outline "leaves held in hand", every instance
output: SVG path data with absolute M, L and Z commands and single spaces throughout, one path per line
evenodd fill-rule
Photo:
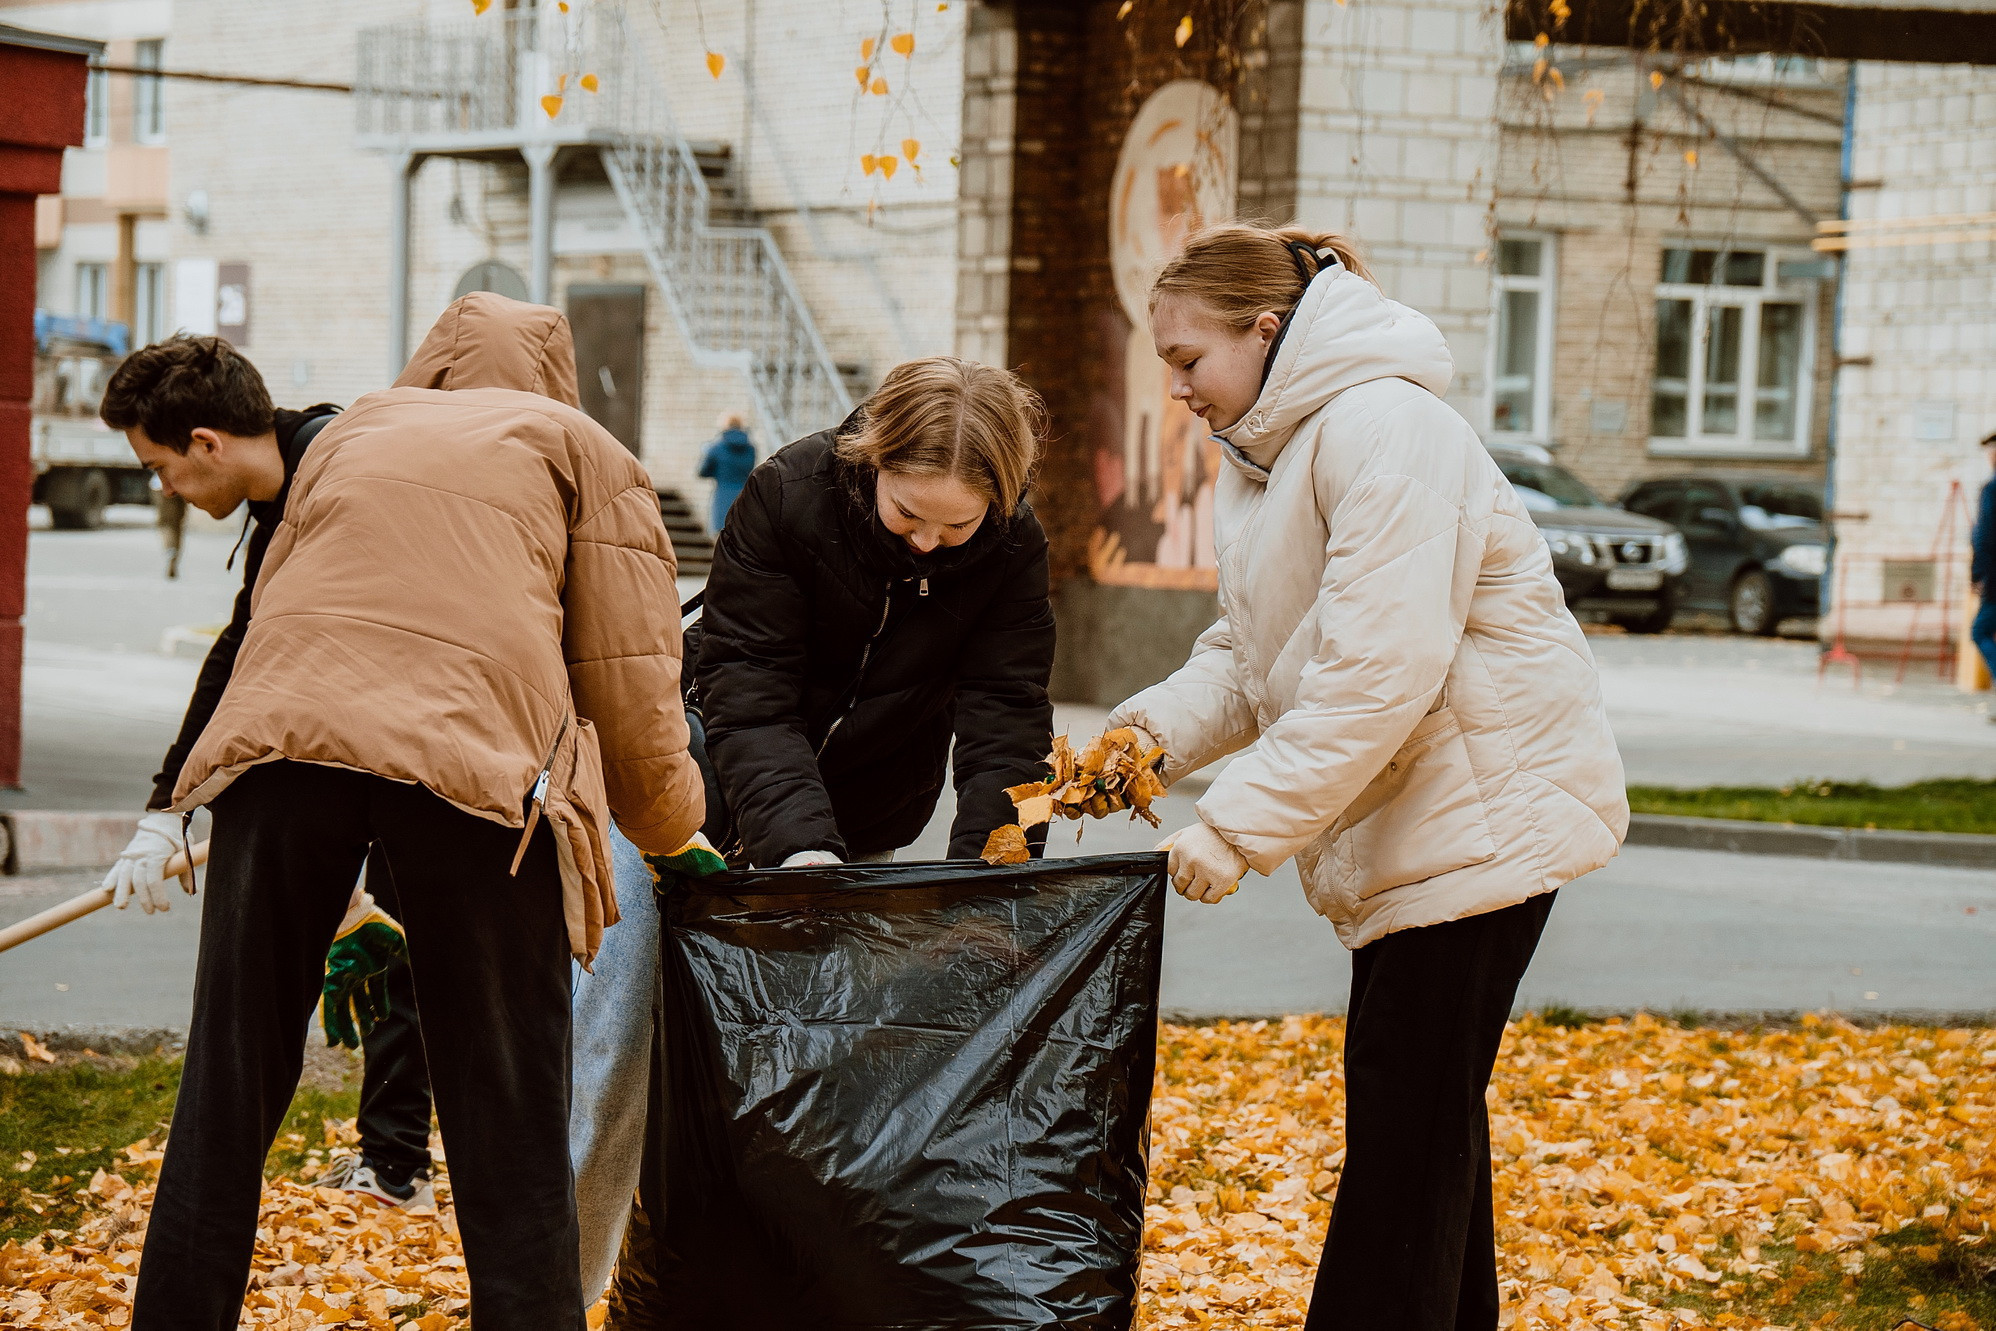
M 989 836 L 980 857 L 988 864 L 1024 863 L 1030 861 L 1030 852 L 1026 841 L 1024 829 L 1018 824 L 1008 824 L 995 829 Z
M 1133 820 L 1140 817 L 1156 828 L 1160 820 L 1148 810 L 1151 802 L 1166 793 L 1157 767 L 1165 752 L 1161 747 L 1145 750 L 1132 729 L 1116 727 L 1093 739 L 1077 756 L 1066 736 L 1056 736 L 1048 761 L 1050 780 L 1012 787 L 1006 792 L 1016 806 L 1021 826 L 1029 828 L 1061 818 L 1101 817 L 1129 808 Z

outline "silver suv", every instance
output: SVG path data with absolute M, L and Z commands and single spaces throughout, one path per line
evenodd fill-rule
M 1546 537 L 1568 605 L 1576 613 L 1596 612 L 1635 633 L 1659 633 L 1669 627 L 1679 599 L 1681 581 L 1689 565 L 1685 539 L 1667 523 L 1619 508 L 1595 494 L 1586 484 L 1552 460 L 1550 452 L 1533 444 L 1487 444 L 1487 448 Z

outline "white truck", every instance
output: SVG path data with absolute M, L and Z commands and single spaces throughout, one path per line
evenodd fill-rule
M 105 508 L 112 503 L 152 504 L 151 478 L 132 453 L 123 434 L 104 425 L 97 414 L 106 382 L 129 348 L 129 334 L 125 324 L 101 319 L 55 316 L 39 310 L 35 314 L 35 370 L 31 426 L 31 456 L 34 474 L 32 500 L 48 505 L 53 526 L 65 529 L 93 529 L 102 525 Z

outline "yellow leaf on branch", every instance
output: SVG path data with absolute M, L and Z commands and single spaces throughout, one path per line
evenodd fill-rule
M 551 121 L 560 114 L 564 101 L 563 96 L 552 94 L 542 96 L 540 100 L 540 105 Z
M 581 76 L 578 82 L 583 89 L 592 93 L 600 92 L 600 82 L 598 76 L 592 72 Z
M 869 90 L 873 95 L 880 96 L 886 95 L 889 89 L 888 81 L 883 77 L 876 77 L 871 84 Z
M 878 166 L 878 158 L 872 154 L 864 154 L 860 160 L 863 173 L 870 176 L 875 173 Z
M 1175 45 L 1180 48 L 1184 47 L 1192 35 L 1194 26 L 1191 14 L 1184 15 L 1177 25 L 1174 34 Z
M 1694 168 L 1698 166 L 1698 151 L 1694 149 L 1685 150 L 1684 159 L 1687 165 Z
M 726 62 L 724 55 L 718 52 L 708 51 L 705 56 L 706 67 L 711 77 L 718 80 L 723 72 Z
M 865 66 L 855 68 L 855 74 L 858 83 L 863 90 L 868 86 L 871 75 L 870 69 Z
M 1135 0 L 1123 0 L 1123 3 L 1119 6 L 1117 17 L 1119 21 L 1125 19 L 1134 7 Z
M 907 159 L 911 166 L 915 163 L 921 148 L 920 142 L 912 138 L 907 138 L 901 141 L 902 155 Z
M 483 15 L 491 6 L 493 0 L 471 0 L 472 7 L 475 15 Z
M 869 37 L 862 40 L 861 47 L 861 56 L 863 61 L 870 61 L 873 57 L 876 47 L 876 42 L 874 38 Z
M 891 48 L 898 54 L 905 57 L 911 56 L 915 49 L 915 36 L 911 33 L 901 33 L 893 36 L 890 40 Z
M 1651 71 L 1649 78 L 1650 85 L 1654 89 L 1660 89 L 1664 81 L 1664 74 L 1660 71 Z
M 886 178 L 891 179 L 898 168 L 898 159 L 892 155 L 886 155 L 879 158 L 878 165 L 882 175 Z

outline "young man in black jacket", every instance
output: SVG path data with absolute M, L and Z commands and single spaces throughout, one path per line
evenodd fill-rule
M 273 533 L 282 520 L 292 480 L 314 439 L 340 408 L 323 402 L 300 411 L 275 408 L 258 370 L 223 338 L 179 335 L 136 352 L 122 363 L 107 387 L 101 412 L 106 424 L 125 432 L 137 456 L 161 481 L 163 494 L 181 498 L 219 519 L 247 506 L 243 548 L 244 578 L 229 622 L 205 659 L 177 737 L 169 748 L 134 837 L 103 881 L 121 910 L 136 898 L 147 913 L 170 908 L 162 871 L 184 840 L 183 820 L 167 811 L 182 768 L 229 684 L 249 621 L 252 593 Z M 366 1056 L 359 1124 L 362 1154 L 337 1165 L 320 1183 L 366 1193 L 396 1206 L 428 1201 L 430 1092 L 408 965 L 396 959 L 383 976 L 390 1014 L 361 1035 Z M 391 915 L 398 909 L 392 880 L 379 856 L 369 856 L 368 890 Z M 193 891 L 192 871 L 181 879 L 186 891 Z

